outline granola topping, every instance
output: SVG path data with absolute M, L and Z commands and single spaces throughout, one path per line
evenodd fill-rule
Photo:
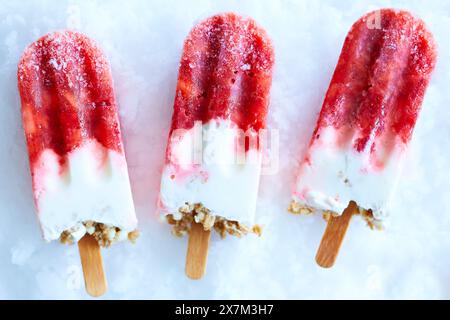
M 128 240 L 134 243 L 139 236 L 139 232 L 136 230 L 130 232 L 126 232 L 117 227 L 105 224 L 92 221 L 87 221 L 85 222 L 79 223 L 75 226 L 67 230 L 63 231 L 60 237 L 60 242 L 64 244 L 72 244 L 76 242 L 83 237 L 86 233 L 92 235 L 96 239 L 100 246 L 105 247 L 110 247 L 114 243 L 128 238 Z
M 293 214 L 309 215 L 318 212 L 322 212 L 323 217 L 327 222 L 332 216 L 335 217 L 340 215 L 336 212 L 330 211 L 325 211 L 317 210 L 311 207 L 301 204 L 294 200 L 292 200 L 288 208 L 288 211 Z M 371 210 L 366 210 L 359 207 L 358 206 L 358 210 L 357 214 L 361 215 L 366 222 L 370 229 L 382 230 L 383 226 L 381 220 L 375 218 Z
M 169 224 L 173 226 L 171 231 L 177 236 L 184 236 L 189 232 L 192 223 L 199 223 L 203 225 L 204 230 L 209 230 L 214 229 L 223 239 L 227 234 L 240 237 L 249 233 L 254 233 L 260 236 L 262 231 L 262 227 L 258 225 L 253 226 L 251 228 L 236 221 L 227 220 L 226 218 L 212 214 L 210 210 L 202 205 L 201 203 L 193 204 L 186 203 L 186 204 L 179 208 L 178 212 L 166 215 L 166 219 Z

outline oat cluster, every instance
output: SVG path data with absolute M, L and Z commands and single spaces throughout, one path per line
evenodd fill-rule
M 132 231 L 127 234 L 124 234 L 124 231 L 117 227 L 105 224 L 92 221 L 88 221 L 81 223 L 85 229 L 85 233 L 92 235 L 96 239 L 100 246 L 105 247 L 109 247 L 113 244 L 117 242 L 126 238 L 130 241 L 134 243 L 139 236 L 139 231 L 137 230 Z M 80 231 L 80 227 L 76 227 L 63 231 L 60 237 L 60 242 L 64 244 L 72 244 L 78 240 L 76 236 Z
M 356 213 L 362 216 L 367 223 L 367 224 L 371 229 L 382 230 L 383 228 L 381 221 L 376 219 L 373 215 L 372 210 L 366 210 L 362 208 L 358 207 L 358 212 Z M 301 204 L 294 200 L 292 200 L 288 208 L 288 211 L 293 214 L 308 215 L 312 214 L 319 211 L 311 207 Z M 323 211 L 322 214 L 324 219 L 327 221 L 333 216 L 335 217 L 340 215 L 338 213 L 331 211 Z
M 249 233 L 254 233 L 260 236 L 262 231 L 261 226 L 257 225 L 250 227 L 242 224 L 237 221 L 232 221 L 220 216 L 212 214 L 211 211 L 200 203 L 194 204 L 188 204 L 188 203 L 181 207 L 180 207 L 177 213 L 167 215 L 166 218 L 169 224 L 173 226 L 172 231 L 176 236 L 183 236 L 189 233 L 192 223 L 198 223 L 202 224 L 205 230 L 209 230 L 213 229 L 220 234 L 223 239 L 227 234 L 240 237 Z

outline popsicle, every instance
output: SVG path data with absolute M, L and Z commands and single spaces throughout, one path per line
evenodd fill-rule
M 390 200 L 394 197 L 404 158 L 436 60 L 436 50 L 432 35 L 422 21 L 406 11 L 383 9 L 366 14 L 353 25 L 346 39 L 336 68 L 324 100 L 322 108 L 296 183 L 290 210 L 295 213 L 321 212 L 328 218 L 328 225 L 316 258 L 317 262 L 325 268 L 333 265 L 353 213 L 360 213 L 372 228 L 381 228 L 389 212 Z
M 27 142 L 32 181 L 34 200 L 44 239 L 48 241 L 58 239 L 64 243 L 76 243 L 84 236 L 94 237 L 95 241 L 85 240 L 79 244 L 87 243 L 91 246 L 109 246 L 114 242 L 126 239 L 135 240 L 138 234 L 136 230 L 137 224 L 129 180 L 111 74 L 109 63 L 96 44 L 89 38 L 77 32 L 61 31 L 46 35 L 30 45 L 25 51 L 18 64 L 18 86 L 21 98 L 23 125 Z
M 265 32 L 252 19 L 242 17 L 232 13 L 214 15 L 195 26 L 186 39 L 180 65 L 171 126 L 162 176 L 159 203 L 161 213 L 173 227 L 173 232 L 177 235 L 190 234 L 186 273 L 192 278 L 201 278 L 205 267 L 210 230 L 214 229 L 223 237 L 227 234 L 239 236 L 252 232 L 260 233 L 259 227 L 254 224 L 256 202 L 261 168 L 262 151 L 261 132 L 265 129 L 274 58 L 271 42 Z M 191 262 L 196 259 L 189 256 L 196 251 L 203 261 L 199 272 L 190 270 Z M 196 250 L 200 246 L 207 250 Z M 203 240 L 197 241 L 197 235 Z

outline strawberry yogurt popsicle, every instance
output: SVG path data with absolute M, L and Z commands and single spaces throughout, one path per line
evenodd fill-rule
M 239 236 L 250 231 L 259 232 L 258 226 L 253 227 L 261 166 L 261 130 L 265 128 L 274 59 L 274 55 L 271 43 L 266 34 L 252 19 L 241 17 L 232 13 L 214 15 L 195 26 L 186 39 L 180 65 L 171 127 L 162 177 L 159 202 L 162 213 L 173 226 L 173 230 L 176 235 L 182 235 L 188 232 L 193 222 L 201 224 L 205 230 L 214 229 L 223 236 L 227 233 Z
M 393 195 L 401 170 L 402 160 L 409 143 L 436 60 L 436 50 L 432 35 L 421 20 L 404 11 L 384 9 L 365 15 L 354 24 L 346 38 L 339 60 L 324 100 L 321 112 L 297 180 L 290 210 L 295 213 L 309 213 L 318 211 L 333 216 L 341 215 L 351 201 L 355 201 L 361 214 L 371 227 L 382 227 L 382 222 L 389 212 L 389 203 Z
M 38 216 L 45 240 L 50 241 L 60 238 L 61 242 L 70 243 L 76 242 L 87 233 L 93 235 L 101 246 L 108 246 L 117 241 L 128 238 L 134 240 L 137 235 L 136 227 L 137 223 L 130 187 L 126 161 L 122 144 L 120 126 L 109 63 L 94 42 L 78 32 L 62 31 L 46 35 L 32 44 L 25 51 L 18 65 L 18 85 L 21 99 L 23 122 L 28 148 L 35 204 Z

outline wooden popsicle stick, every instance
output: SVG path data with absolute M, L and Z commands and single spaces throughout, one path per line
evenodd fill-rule
M 209 243 L 211 235 L 211 231 L 209 229 L 208 231 L 204 230 L 203 225 L 198 223 L 193 223 L 189 235 L 188 247 L 187 251 L 185 272 L 188 277 L 195 280 L 202 278 L 205 273 L 208 253 Z
M 323 236 L 317 253 L 315 258 L 318 265 L 324 268 L 329 268 L 333 266 L 337 258 L 339 251 L 352 217 L 357 211 L 358 207 L 354 201 L 351 201 L 341 216 L 334 217 L 332 216 L 328 221 L 327 227 Z
M 83 238 L 79 240 L 78 244 L 81 261 L 84 277 L 86 290 L 90 295 L 94 297 L 98 297 L 104 294 L 107 290 L 107 282 L 103 267 L 103 262 L 101 254 L 101 249 L 97 241 L 93 236 L 86 234 Z

